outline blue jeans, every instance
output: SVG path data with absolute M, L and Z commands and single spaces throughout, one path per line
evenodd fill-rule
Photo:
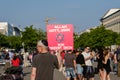
M 66 70 L 66 77 L 70 78 L 72 75 L 73 78 L 77 76 L 76 75 L 74 69 L 75 68 L 66 68 L 65 72 Z
M 83 67 L 79 64 L 76 65 L 77 70 L 77 74 L 83 74 Z
M 118 68 L 118 64 L 116 63 L 114 63 L 114 71 L 117 72 Z

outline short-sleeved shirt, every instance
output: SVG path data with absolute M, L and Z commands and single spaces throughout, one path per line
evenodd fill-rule
M 36 68 L 36 75 L 35 80 L 53 80 L 53 72 L 55 67 L 59 68 L 58 67 L 58 61 L 56 57 L 49 53 L 41 53 L 39 54 L 35 56 L 34 55 L 33 62 L 32 66 Z
M 76 58 L 76 63 L 82 65 L 86 64 L 85 63 L 84 56 L 81 54 L 79 54 Z
M 17 57 L 15 61 L 14 58 L 12 61 L 11 59 L 12 65 L 13 66 L 20 66 L 19 62 L 20 63 L 19 57 L 18 59 Z
M 115 51 L 117 61 L 119 61 L 120 59 L 120 49 L 117 49 L 117 51 Z
M 76 60 L 75 55 L 70 53 L 66 53 L 64 58 L 65 60 L 65 64 L 66 68 L 72 68 L 70 67 L 74 68 L 74 60 Z
M 84 59 L 88 58 L 89 56 L 90 58 L 90 53 L 83 52 L 82 54 L 84 57 Z M 85 64 L 87 66 L 92 66 L 92 63 L 90 59 L 89 60 L 85 60 Z

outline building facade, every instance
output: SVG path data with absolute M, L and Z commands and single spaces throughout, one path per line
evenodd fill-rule
M 7 36 L 21 36 L 21 32 L 19 28 L 15 27 L 14 28 L 12 24 L 11 26 L 8 22 L 0 22 L 0 33 Z
M 17 27 L 13 27 L 13 36 L 21 36 L 21 32 L 19 28 Z
M 7 36 L 13 36 L 13 27 L 7 22 L 0 22 L 0 33 Z
M 101 22 L 106 28 L 107 29 L 111 30 L 115 32 L 120 33 L 120 9 L 111 9 L 101 18 Z

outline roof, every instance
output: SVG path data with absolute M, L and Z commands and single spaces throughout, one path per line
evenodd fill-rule
M 21 31 L 22 31 L 19 27 L 15 27 L 15 25 L 13 28 L 18 30 Z
M 106 18 L 107 17 L 120 10 L 120 8 L 115 8 L 117 9 L 112 9 L 108 10 L 102 18 Z
M 7 22 L 0 22 L 0 25 L 7 25 L 9 23 Z

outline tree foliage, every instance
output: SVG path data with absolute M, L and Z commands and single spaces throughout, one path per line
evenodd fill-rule
M 19 49 L 23 47 L 22 43 L 24 43 L 24 48 L 27 49 L 35 48 L 36 46 L 37 41 L 41 39 L 46 39 L 46 33 L 41 29 L 37 29 L 33 28 L 33 25 L 29 26 L 27 26 L 24 31 L 20 32 L 22 33 L 22 37 L 20 36 L 7 36 L 0 34 L 0 47 L 4 47 L 11 48 L 18 50 L 21 50 Z
M 75 45 L 77 47 L 82 47 L 89 46 L 93 48 L 98 48 L 96 47 L 102 46 L 103 47 L 112 45 L 116 43 L 116 39 L 118 35 L 116 35 L 118 34 L 110 30 L 106 30 L 104 26 L 102 25 L 100 26 L 96 27 L 98 28 L 92 29 L 91 28 L 90 32 L 87 32 L 82 34 L 77 38 L 76 42 L 77 46 Z
M 9 36 L 7 37 L 8 47 L 13 49 L 20 50 L 21 46 L 22 47 L 21 43 L 22 45 L 21 41 L 21 37 L 19 36 Z
M 117 45 L 120 45 L 120 33 L 117 38 L 115 40 Z
M 3 47 L 7 47 L 8 42 L 7 41 L 7 37 L 5 35 L 1 34 L 0 35 L 0 47 L 5 46 Z
M 80 35 L 74 33 L 74 42 L 75 48 L 83 47 L 88 46 L 90 46 L 92 48 L 96 48 L 100 46 L 104 47 L 107 46 L 114 45 L 112 44 L 120 45 L 120 34 L 118 34 L 110 30 L 106 30 L 104 26 L 102 25 L 98 26 L 97 28 L 93 29 L 90 30 L 90 32 L 86 32 Z M 21 37 L 11 36 L 7 36 L 0 34 L 0 47 L 7 47 L 11 48 L 18 49 L 22 47 L 22 46 L 23 41 L 25 45 L 23 46 L 27 49 L 35 48 L 38 40 L 45 39 L 46 39 L 46 32 L 42 31 L 44 30 L 38 29 L 33 28 L 33 25 L 29 26 L 27 26 L 23 32 L 22 30 L 22 39 Z
M 24 29 L 26 30 L 22 32 L 22 42 L 24 42 L 25 46 L 26 49 L 30 49 L 36 47 L 36 44 L 38 40 L 46 38 L 45 32 L 43 32 L 43 31 L 39 29 L 39 30 L 33 28 L 33 25 L 29 26 L 28 26 Z

